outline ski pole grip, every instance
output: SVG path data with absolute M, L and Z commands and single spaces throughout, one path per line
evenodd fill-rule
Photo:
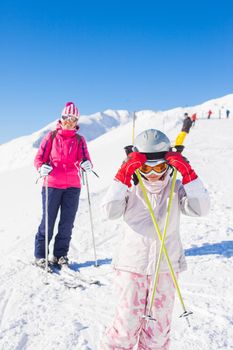
M 133 145 L 128 145 L 124 147 L 125 152 L 127 156 L 131 153 L 133 152 Z
M 128 145 L 124 147 L 125 152 L 127 156 L 131 153 L 133 152 L 133 145 Z M 138 179 L 135 173 L 134 173 L 132 177 L 133 179 L 134 185 L 137 185 L 138 183 Z
M 181 145 L 177 145 L 175 146 L 174 146 L 172 150 L 174 149 L 175 152 L 182 153 L 185 147 L 186 146 Z

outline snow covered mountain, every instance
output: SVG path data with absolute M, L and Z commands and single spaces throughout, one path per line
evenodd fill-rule
M 0 243 L 1 268 L 0 273 L 0 350 L 97 350 L 97 345 L 106 326 L 112 318 L 114 306 L 114 300 L 112 284 L 111 260 L 122 233 L 121 220 L 109 222 L 102 219 L 100 206 L 101 200 L 115 173 L 124 158 L 124 146 L 132 143 L 132 116 L 128 111 L 109 112 L 106 117 L 98 114 L 81 117 L 81 132 L 90 140 L 88 145 L 94 164 L 94 168 L 101 178 L 90 175 L 90 185 L 97 255 L 100 267 L 94 268 L 93 253 L 86 188 L 83 188 L 79 211 L 75 223 L 70 255 L 74 268 L 79 268 L 82 273 L 88 276 L 93 275 L 103 283 L 101 287 L 93 285 L 83 290 L 70 290 L 61 285 L 56 279 L 51 278 L 48 285 L 43 284 L 43 274 L 32 266 L 34 235 L 41 218 L 41 184 L 35 184 L 37 174 L 33 167 L 32 163 L 39 141 L 45 132 L 54 127 L 55 122 L 34 134 L 19 138 L 0 146 L 0 190 L 1 198 Z M 185 145 L 185 154 L 198 174 L 206 184 L 211 196 L 211 211 L 207 217 L 199 218 L 182 217 L 181 234 L 187 257 L 188 271 L 181 274 L 179 280 L 182 294 L 187 305 L 194 313 L 190 319 L 191 327 L 187 327 L 186 322 L 178 317 L 182 311 L 177 298 L 173 318 L 170 350 L 206 350 L 233 349 L 233 314 L 232 291 L 233 249 L 233 190 L 232 181 L 233 163 L 229 161 L 232 157 L 233 145 L 232 131 L 233 127 L 233 94 L 214 100 L 205 102 L 201 105 L 161 112 L 145 111 L 137 112 L 135 134 L 149 127 L 157 128 L 165 132 L 173 142 L 180 128 L 183 112 L 197 113 L 198 121 L 187 137 Z M 212 119 L 205 119 L 209 108 L 214 112 Z M 226 109 L 231 109 L 231 117 L 227 120 L 224 113 Z
M 37 131 L 30 135 L 17 138 L 7 143 L 0 146 L 0 156 L 2 160 L 0 167 L 0 172 L 11 169 L 19 168 L 32 163 L 33 159 L 43 137 L 51 130 L 55 129 L 57 121 L 53 121 L 53 122 L 38 131 Z M 87 141 L 94 139 L 112 129 L 118 126 L 126 123 L 132 118 L 132 114 L 127 111 L 121 110 L 117 111 L 107 110 L 106 111 L 93 114 L 89 116 L 81 115 L 79 124 L 81 133 L 84 135 Z
M 162 130 L 180 126 L 182 117 L 185 111 L 191 114 L 196 112 L 199 119 L 206 118 L 208 110 L 211 109 L 213 113 L 212 118 L 219 118 L 220 115 L 224 119 L 226 109 L 230 109 L 233 114 L 233 94 L 231 94 L 226 96 L 206 102 L 200 105 L 182 108 L 177 108 L 166 111 L 137 111 L 136 116 L 139 120 L 143 120 L 148 124 L 148 120 L 152 120 L 152 126 L 154 120 L 160 120 L 160 123 Z M 56 123 L 58 121 L 54 121 L 41 129 L 30 135 L 17 138 L 0 146 L 0 157 L 1 161 L 0 168 L 0 172 L 18 168 L 31 164 L 42 139 L 48 131 L 55 129 Z M 80 133 L 85 136 L 86 140 L 89 141 L 93 140 L 111 130 L 119 126 L 124 125 L 132 121 L 133 113 L 125 110 L 120 110 L 116 111 L 112 110 L 105 110 L 107 111 L 97 113 L 90 115 L 82 115 L 80 118 Z

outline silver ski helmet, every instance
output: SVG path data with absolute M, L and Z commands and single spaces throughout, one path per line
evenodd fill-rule
M 169 138 L 162 132 L 158 130 L 154 129 L 149 129 L 140 133 L 135 139 L 133 150 L 134 151 L 142 153 L 146 155 L 148 160 L 160 160 L 164 159 L 165 155 L 171 148 L 171 144 Z

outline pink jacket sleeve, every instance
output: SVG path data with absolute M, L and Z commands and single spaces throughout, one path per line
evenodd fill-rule
M 37 170 L 41 167 L 43 163 L 49 163 L 49 158 L 52 145 L 52 139 L 51 132 L 50 132 L 43 138 L 37 153 L 34 160 L 34 166 L 35 166 Z

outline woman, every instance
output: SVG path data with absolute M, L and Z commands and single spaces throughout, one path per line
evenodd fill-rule
M 115 273 L 115 288 L 117 299 L 115 315 L 112 323 L 105 333 L 101 342 L 99 350 L 132 349 L 138 343 L 138 349 L 149 350 L 153 349 L 168 350 L 170 341 L 169 337 L 175 291 L 165 258 L 162 259 L 155 297 L 151 311 L 151 317 L 157 321 L 143 319 L 142 315 L 147 315 L 150 304 L 152 278 L 154 275 L 160 247 L 160 243 L 156 237 L 155 229 L 148 211 L 140 185 L 131 183 L 131 178 L 137 168 L 139 169 L 160 229 L 163 233 L 168 200 L 170 192 L 172 168 L 176 168 L 182 174 L 182 181 L 176 180 L 165 245 L 174 270 L 177 275 L 187 267 L 179 233 L 180 213 L 191 216 L 199 216 L 207 214 L 209 207 L 209 197 L 201 181 L 189 164 L 180 153 L 170 151 L 170 142 L 166 135 L 158 130 L 151 129 L 143 132 L 136 137 L 132 153 L 128 157 L 115 176 L 115 180 L 109 189 L 104 200 L 103 206 L 106 216 L 110 219 L 116 219 L 123 216 L 125 227 L 123 238 L 120 243 L 118 251 L 113 262 Z
M 48 241 L 51 241 L 53 235 L 54 225 L 60 208 L 60 216 L 57 235 L 56 234 L 53 250 L 53 262 L 61 266 L 68 263 L 68 254 L 73 225 L 78 208 L 81 185 L 80 174 L 80 168 L 88 172 L 92 170 L 92 165 L 84 136 L 77 135 L 78 127 L 79 112 L 74 103 L 68 102 L 62 112 L 61 117 L 57 124 L 56 130 L 48 133 L 42 141 L 34 161 L 34 164 L 41 176 L 48 177 Z M 45 269 L 45 180 L 42 191 L 43 216 L 35 238 L 35 264 Z

